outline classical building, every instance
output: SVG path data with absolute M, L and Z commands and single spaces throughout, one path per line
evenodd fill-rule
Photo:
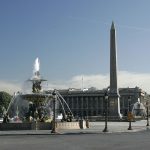
M 66 90 L 59 90 L 60 93 L 66 101 L 70 108 L 75 118 L 83 117 L 84 118 L 96 118 L 96 120 L 101 120 L 105 115 L 105 100 L 104 96 L 105 96 L 106 89 L 100 90 L 91 89 L 87 90 L 68 89 Z M 129 106 L 129 100 L 131 105 L 132 109 L 135 103 L 136 104 L 138 102 L 145 105 L 147 100 L 150 100 L 150 98 L 148 94 L 138 87 L 134 87 L 136 88 L 121 88 L 117 91 L 119 91 L 120 99 L 120 111 L 122 115 L 123 116 L 127 116 L 127 114 Z M 114 112 L 110 109 L 115 109 L 111 106 L 113 106 L 113 102 L 108 100 L 108 115 L 112 117 L 116 115 L 115 112 L 113 115 L 112 112 Z M 62 112 L 62 108 L 60 104 L 58 107 L 58 112 Z M 66 112 L 67 110 L 67 108 L 65 104 L 64 105 Z M 51 93 L 50 90 L 49 93 Z

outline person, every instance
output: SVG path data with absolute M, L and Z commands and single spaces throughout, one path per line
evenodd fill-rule
M 42 113 L 40 120 L 40 122 L 45 122 L 45 118 L 43 114 Z
M 69 111 L 67 114 L 67 122 L 72 122 L 72 115 Z
M 7 112 L 4 116 L 3 121 L 3 123 L 9 123 L 9 116 Z

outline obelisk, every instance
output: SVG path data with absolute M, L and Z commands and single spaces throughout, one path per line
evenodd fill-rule
M 118 89 L 117 80 L 117 53 L 116 36 L 116 31 L 115 26 L 113 21 L 111 26 L 110 33 L 110 82 L 109 99 L 109 116 L 119 117 L 119 118 L 121 117 L 120 110 L 120 102 Z

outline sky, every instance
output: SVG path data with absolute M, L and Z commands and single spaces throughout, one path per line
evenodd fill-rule
M 43 77 L 48 80 L 47 88 L 80 88 L 83 86 L 84 88 L 95 87 L 102 89 L 109 85 L 109 73 L 110 41 L 110 28 L 113 20 L 116 28 L 117 38 L 118 74 L 118 86 L 122 88 L 125 87 L 133 87 L 137 86 L 150 93 L 150 70 L 149 66 L 150 62 L 150 20 L 149 16 L 150 12 L 150 0 L 125 0 L 127 1 L 119 0 L 44 0 L 0 0 L 0 90 L 7 91 L 12 93 L 19 90 L 23 90 L 24 82 L 32 76 L 34 63 L 35 59 L 38 57 L 40 61 L 40 72 Z

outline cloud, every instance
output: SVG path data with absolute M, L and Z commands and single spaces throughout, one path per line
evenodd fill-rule
M 108 85 L 109 87 L 109 74 L 95 74 L 91 75 L 80 75 L 74 76 L 70 79 L 69 80 L 55 81 L 49 81 L 49 84 L 44 82 L 43 89 L 59 89 L 76 88 L 81 89 L 82 87 L 85 88 L 95 87 L 98 89 L 102 89 L 107 87 Z M 139 87 L 148 93 L 150 93 L 150 74 L 148 73 L 137 73 L 125 71 L 119 71 L 118 74 L 118 86 L 119 88 L 134 87 L 138 86 Z M 4 91 L 8 92 L 12 94 L 13 93 L 21 90 L 22 92 L 26 89 L 31 92 L 32 90 L 32 86 L 31 84 L 26 86 L 26 87 L 27 88 L 22 88 L 24 83 L 21 84 L 13 82 L 4 81 L 0 81 L 0 91 Z
M 9 93 L 12 94 L 15 92 L 22 90 L 21 89 L 21 84 L 15 82 L 5 81 L 0 80 L 0 91 L 4 91 Z
M 81 89 L 82 87 L 85 88 L 95 87 L 99 89 L 102 89 L 107 87 L 108 86 L 109 86 L 110 79 L 109 78 L 109 74 L 98 74 L 94 75 L 95 74 L 91 75 L 78 75 L 71 78 L 70 80 L 66 81 L 62 81 L 54 84 L 50 84 L 49 87 L 58 89 L 69 88 L 79 88 Z M 150 93 L 150 74 L 146 73 L 137 73 L 125 71 L 119 71 L 118 74 L 118 86 L 119 88 L 134 87 L 138 86 L 139 87 L 145 91 L 149 93 Z
M 136 73 L 124 71 L 120 71 L 118 74 L 118 83 L 119 87 L 133 87 L 137 86 L 144 90 L 145 91 L 149 93 L 150 93 L 150 74 L 148 73 Z

